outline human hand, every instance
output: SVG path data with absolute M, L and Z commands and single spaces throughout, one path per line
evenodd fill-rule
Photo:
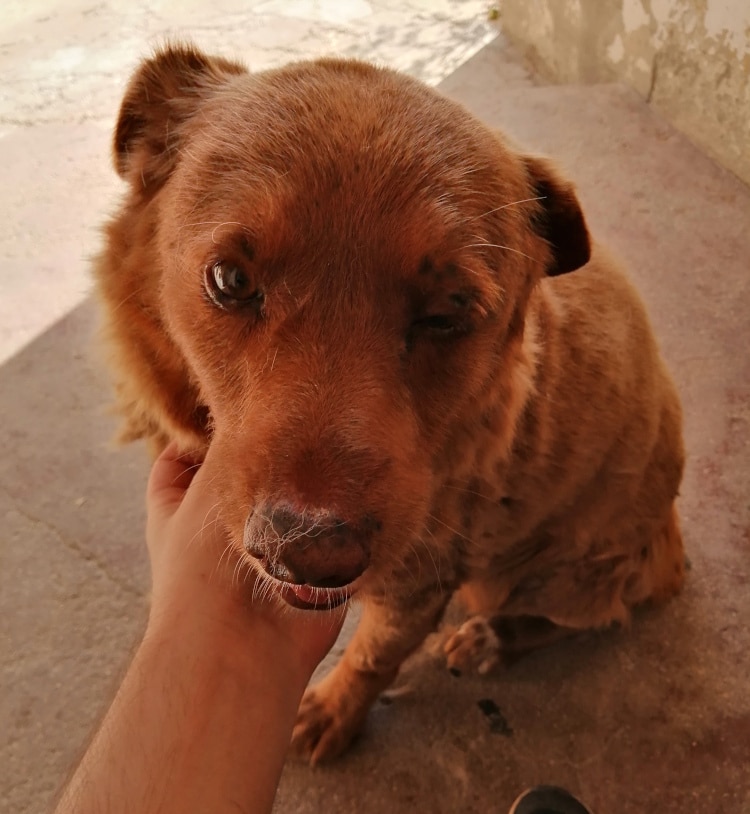
M 210 449 L 204 463 L 178 453 L 176 445 L 169 445 L 154 463 L 147 490 L 147 538 L 152 570 L 152 606 L 149 626 L 163 631 L 165 627 L 199 625 L 202 630 L 209 626 L 213 635 L 228 636 L 232 647 L 260 647 L 276 662 L 287 660 L 309 676 L 334 643 L 343 623 L 344 613 L 340 608 L 333 611 L 297 611 L 276 598 L 254 596 L 255 573 L 247 557 L 230 539 L 220 520 L 217 503 L 212 489 L 216 468 Z

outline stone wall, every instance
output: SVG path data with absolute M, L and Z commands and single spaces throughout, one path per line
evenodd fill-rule
M 750 0 L 499 0 L 500 20 L 505 34 L 525 48 L 540 71 L 561 82 L 595 82 L 621 81 L 630 85 L 710 155 L 750 184 Z

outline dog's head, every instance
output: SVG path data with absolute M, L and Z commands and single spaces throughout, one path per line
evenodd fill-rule
M 254 75 L 225 60 L 209 58 L 189 48 L 172 47 L 143 64 L 129 85 L 114 138 L 117 171 L 132 184 L 127 216 L 153 224 L 152 251 L 141 273 L 151 277 L 153 331 L 165 330 L 192 383 L 173 397 L 170 409 L 196 437 L 202 433 L 196 404 L 208 410 L 212 443 L 223 467 L 217 487 L 222 517 L 236 540 L 276 578 L 297 586 L 286 597 L 298 605 L 333 604 L 352 586 L 386 577 L 421 531 L 455 425 L 472 420 L 478 400 L 504 372 L 508 349 L 522 340 L 524 308 L 531 288 L 542 276 L 565 273 L 585 264 L 589 255 L 588 235 L 573 190 L 543 160 L 518 154 L 461 108 L 410 78 L 355 62 L 323 60 Z M 152 353 L 151 366 L 165 365 L 163 348 Z

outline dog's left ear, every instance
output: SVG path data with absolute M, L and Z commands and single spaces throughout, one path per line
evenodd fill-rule
M 523 161 L 530 179 L 535 197 L 539 198 L 540 209 L 534 217 L 533 226 L 536 232 L 549 242 L 552 252 L 552 261 L 546 272 L 550 276 L 555 276 L 576 270 L 588 262 L 591 252 L 589 233 L 573 185 L 561 176 L 550 161 L 536 156 L 523 156 Z
M 114 165 L 119 175 L 140 191 L 155 190 L 165 182 L 177 163 L 180 151 L 180 127 L 197 112 L 203 100 L 234 77 L 247 71 L 242 65 L 219 57 L 212 57 L 187 44 L 171 44 L 159 49 L 152 57 L 143 61 L 130 80 L 121 105 L 113 142 Z

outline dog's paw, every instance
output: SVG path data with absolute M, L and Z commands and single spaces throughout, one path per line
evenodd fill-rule
M 352 709 L 351 704 L 337 692 L 331 682 L 325 680 L 320 684 L 307 690 L 302 699 L 292 737 L 291 748 L 298 756 L 308 760 L 311 766 L 335 758 L 345 750 L 361 729 L 365 715 L 359 710 Z
M 444 650 L 449 670 L 457 675 L 466 671 L 475 671 L 482 675 L 489 673 L 500 661 L 501 649 L 501 641 L 484 616 L 474 616 L 463 624 L 445 643 Z

